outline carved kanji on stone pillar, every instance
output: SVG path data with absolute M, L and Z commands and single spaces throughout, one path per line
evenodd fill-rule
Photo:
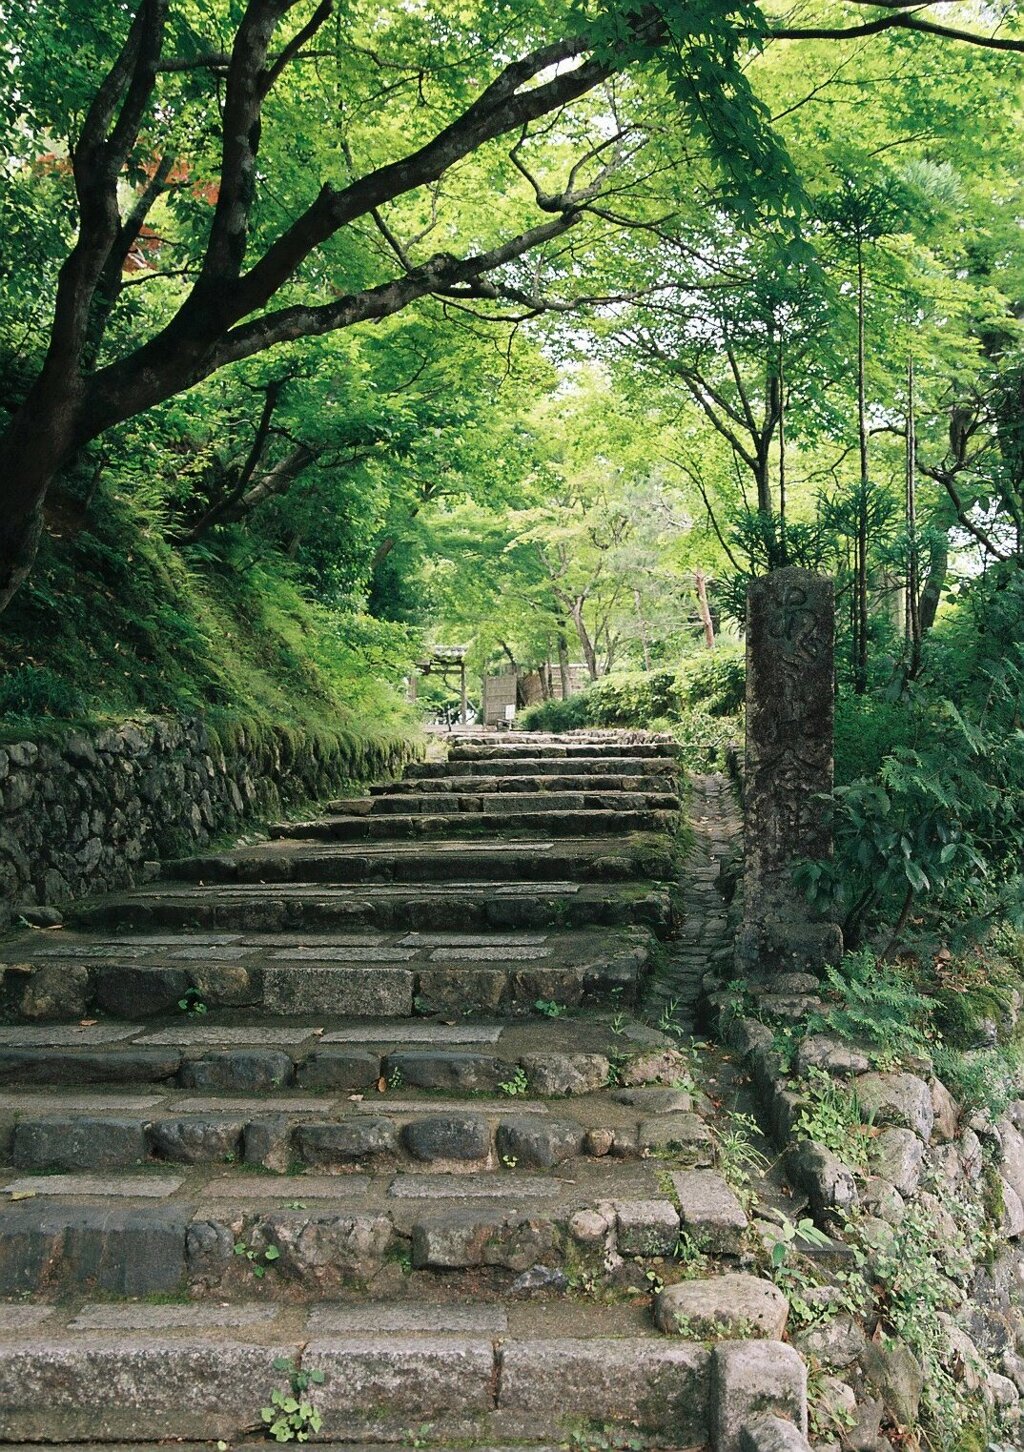
M 793 883 L 793 868 L 800 859 L 828 857 L 832 849 L 828 807 L 819 795 L 830 792 L 833 784 L 834 588 L 831 579 L 789 566 L 752 581 L 748 589 L 745 778 L 745 840 L 744 917 L 737 944 L 738 966 L 746 973 L 773 974 L 791 969 L 813 970 L 836 958 L 842 948 L 839 928 L 815 915 Z

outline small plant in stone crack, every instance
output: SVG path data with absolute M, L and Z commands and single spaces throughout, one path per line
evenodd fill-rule
M 655 1296 L 659 1295 L 665 1288 L 665 1281 L 659 1272 L 653 1268 L 649 1268 L 644 1271 L 644 1278 L 650 1293 Z
M 624 1035 L 627 1021 L 625 1013 L 620 1011 L 613 1016 L 609 1023 L 609 1028 L 612 1034 L 619 1036 Z
M 739 1198 L 749 1206 L 754 1198 L 751 1185 L 753 1175 L 762 1173 L 769 1167 L 770 1159 L 756 1146 L 755 1139 L 761 1137 L 760 1127 L 752 1116 L 731 1110 L 726 1116 L 726 1123 L 715 1127 L 717 1154 L 720 1167 L 725 1178 Z
M 568 1012 L 567 1005 L 551 1000 L 540 998 L 533 1003 L 535 1010 L 546 1017 L 555 1018 L 562 1016 Z
M 184 1013 L 195 1016 L 199 1016 L 207 1013 L 207 1006 L 200 990 L 194 987 L 189 987 L 185 992 L 182 998 L 178 1000 L 177 1005 Z
M 275 1369 L 288 1376 L 288 1390 L 274 1389 L 271 1394 L 271 1405 L 262 1408 L 261 1416 L 268 1435 L 279 1443 L 294 1441 L 308 1442 L 311 1434 L 321 1431 L 322 1417 L 307 1396 L 310 1387 L 323 1385 L 326 1379 L 324 1371 L 317 1370 L 303 1371 L 289 1358 L 276 1358 L 273 1364 Z
M 396 1091 L 404 1086 L 404 1078 L 400 1067 L 395 1066 L 392 1070 L 386 1081 L 388 1090 Z
M 698 1277 L 707 1273 L 709 1261 L 707 1253 L 701 1244 L 700 1240 L 680 1229 L 672 1250 L 672 1258 L 681 1267 L 686 1278 Z
M 642 1452 L 650 1445 L 646 1438 L 628 1434 L 605 1425 L 600 1428 L 577 1428 L 570 1433 L 570 1440 L 565 1446 L 572 1452 Z
M 515 1169 L 518 1163 L 517 1157 L 509 1154 L 503 1154 L 501 1157 L 501 1162 L 504 1167 L 508 1169 Z
M 520 1065 L 515 1070 L 509 1079 L 498 1084 L 499 1092 L 508 1097 L 522 1097 L 528 1093 L 528 1078 L 526 1073 Z
M 274 1243 L 265 1247 L 262 1251 L 248 1247 L 243 1241 L 239 1241 L 234 1244 L 233 1250 L 235 1255 L 243 1258 L 250 1264 L 254 1278 L 261 1279 L 266 1275 L 267 1268 L 280 1259 L 281 1251 Z
M 659 1030 L 679 1038 L 685 1037 L 687 1030 L 686 1024 L 679 1016 L 681 1004 L 679 999 L 673 997 L 663 1008 L 657 1022 L 657 1026 Z
M 805 1102 L 794 1126 L 794 1136 L 821 1144 L 848 1164 L 863 1168 L 867 1164 L 869 1142 L 872 1132 L 869 1116 L 865 1116 L 855 1092 L 823 1070 L 811 1067 L 798 1086 Z
M 789 1299 L 791 1315 L 795 1324 L 804 1325 L 829 1322 L 842 1311 L 858 1314 L 863 1308 L 863 1281 L 858 1273 L 843 1272 L 830 1275 L 826 1283 L 822 1281 L 815 1267 L 806 1262 L 802 1264 L 796 1257 L 797 1243 L 824 1248 L 834 1243 L 808 1216 L 794 1222 L 780 1212 L 775 1218 L 774 1239 L 769 1256 L 772 1278 Z
M 608 1087 L 621 1087 L 624 1071 L 630 1059 L 629 1053 L 622 1051 L 610 1051 L 607 1055 L 609 1066 L 606 1083 Z
M 433 1429 L 433 1423 L 422 1423 L 419 1427 L 407 1430 L 403 1437 L 401 1445 L 414 1448 L 424 1448 L 429 1446 Z
M 856 1426 L 857 1416 L 846 1408 L 838 1405 L 828 1394 L 825 1368 L 813 1361 L 808 1368 L 807 1394 L 809 1426 L 815 1441 L 845 1441 L 845 1436 Z

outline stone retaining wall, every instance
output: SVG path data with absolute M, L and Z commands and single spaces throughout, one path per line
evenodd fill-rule
M 399 737 L 330 746 L 290 730 L 234 731 L 226 744 L 200 719 L 154 718 L 88 734 L 73 734 L 60 744 L 23 742 L 0 747 L 0 930 L 7 925 L 13 908 L 34 904 L 60 904 L 80 896 L 136 885 L 154 872 L 151 862 L 163 856 L 184 855 L 251 822 L 266 820 L 297 804 L 324 799 L 354 778 L 381 776 L 397 770 L 415 752 L 412 743 Z

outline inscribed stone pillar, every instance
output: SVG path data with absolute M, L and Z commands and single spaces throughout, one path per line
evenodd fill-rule
M 745 825 L 744 917 L 737 944 L 738 967 L 746 974 L 774 974 L 791 969 L 813 971 L 842 952 L 839 928 L 815 915 L 793 882 L 793 870 L 799 860 L 827 858 L 832 849 L 828 804 L 819 798 L 833 786 L 834 589 L 832 580 L 797 567 L 786 567 L 752 581 L 748 589 L 745 774 L 744 789 Z

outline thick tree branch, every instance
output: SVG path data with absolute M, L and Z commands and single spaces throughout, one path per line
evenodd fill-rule
M 488 251 L 461 259 L 442 253 L 402 277 L 322 306 L 290 306 L 233 329 L 210 354 L 202 376 L 229 362 L 239 361 L 279 342 L 320 335 L 360 322 L 387 318 L 416 299 L 434 293 L 445 295 L 461 284 L 468 284 L 550 240 L 563 234 L 580 220 L 579 213 L 573 212 L 530 229 Z
M 910 30 L 980 47 L 1011 52 L 1024 53 L 1024 41 L 1006 37 L 978 34 L 924 19 L 915 13 L 895 11 L 859 25 L 848 27 L 784 27 L 770 28 L 767 32 L 767 39 L 786 40 L 806 40 L 810 39 L 841 40 L 862 38 L 894 29 Z
M 544 70 L 585 53 L 587 42 L 579 36 L 543 48 L 506 68 L 462 115 L 416 152 L 364 176 L 340 191 L 326 185 L 311 206 L 271 247 L 241 280 L 233 300 L 234 319 L 240 319 L 262 307 L 311 252 L 344 226 L 380 206 L 438 179 L 446 170 L 485 143 L 579 98 L 611 73 L 609 65 L 591 58 L 524 92 L 519 89 Z
M 269 92 L 282 72 L 297 56 L 303 47 L 317 32 L 332 14 L 333 8 L 333 0 L 321 0 L 312 17 L 284 47 L 266 75 L 261 88 L 263 97 Z
M 228 70 L 222 132 L 221 162 L 217 201 L 200 276 L 189 302 L 211 308 L 217 299 L 224 300 L 224 284 L 236 280 L 244 261 L 251 207 L 255 188 L 255 169 L 260 137 L 260 111 L 267 87 L 267 55 L 277 23 L 301 0 L 250 0 L 236 35 Z

